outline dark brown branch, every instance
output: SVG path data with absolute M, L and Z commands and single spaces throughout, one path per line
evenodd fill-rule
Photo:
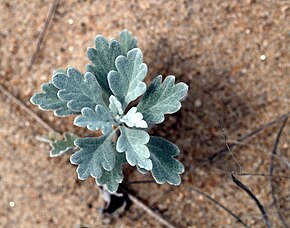
M 47 31 L 52 18 L 55 11 L 58 5 L 59 0 L 53 0 L 50 5 L 48 13 L 41 31 L 38 38 L 35 52 L 33 54 L 30 60 L 28 68 L 30 70 L 32 67 L 38 55 L 43 43 L 45 35 Z
M 277 150 L 283 130 L 287 122 L 288 118 L 289 117 L 285 117 L 283 122 L 280 128 L 279 129 L 277 136 L 275 140 L 274 146 L 271 154 L 271 158 L 269 172 L 269 180 L 273 202 L 275 208 L 278 216 L 280 220 L 285 228 L 289 227 L 284 217 L 280 211 L 279 209 L 278 202 L 277 198 L 275 194 L 275 188 L 273 180 L 274 166 L 274 161 L 277 154 Z
M 250 198 L 254 200 L 258 207 L 266 224 L 267 227 L 270 228 L 271 226 L 269 219 L 269 218 L 264 207 L 257 198 L 251 191 L 251 190 L 235 177 L 234 173 L 232 173 L 231 176 L 232 179 L 235 184 L 247 193 L 250 197 Z
M 224 210 L 233 217 L 237 220 L 237 222 L 241 223 L 244 227 L 251 227 L 245 223 L 239 216 L 234 213 L 229 209 L 207 194 L 193 187 L 190 187 L 190 189 L 205 197 L 221 208 Z
M 251 138 L 262 131 L 263 130 L 268 127 L 284 119 L 284 118 L 289 116 L 290 112 L 287 112 L 281 116 L 267 123 L 260 126 L 253 131 L 241 137 L 236 140 L 237 142 L 241 142 L 247 140 Z M 238 145 L 236 144 L 238 143 L 231 143 L 227 145 L 229 146 L 222 149 L 218 151 L 209 157 L 204 161 L 199 161 L 202 163 L 206 163 L 210 162 L 211 163 L 213 162 L 225 154 L 229 152 L 228 147 L 230 148 L 231 149 Z

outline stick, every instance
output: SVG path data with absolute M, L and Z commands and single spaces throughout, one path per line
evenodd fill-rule
M 245 223 L 239 216 L 234 213 L 229 209 L 207 194 L 193 187 L 190 187 L 190 189 L 200 194 L 208 199 L 218 206 L 220 207 L 233 217 L 237 220 L 237 222 L 241 223 L 244 227 L 251 227 Z
M 20 100 L 13 95 L 1 85 L 0 86 L 0 91 L 5 95 L 14 103 L 18 106 L 35 120 L 43 127 L 49 131 L 51 133 L 56 132 L 56 133 L 58 132 L 54 129 L 48 124 L 43 120 L 29 108 Z
M 36 59 L 42 46 L 46 32 L 47 32 L 49 25 L 57 7 L 59 0 L 53 0 L 50 5 L 49 10 L 44 23 L 44 26 L 43 26 L 38 38 L 37 42 L 36 49 L 31 58 L 30 61 L 28 68 L 30 71 L 32 67 L 33 66 Z
M 275 193 L 275 188 L 273 180 L 274 165 L 274 161 L 277 154 L 277 150 L 281 135 L 286 124 L 288 119 L 288 117 L 285 117 L 283 122 L 280 128 L 279 129 L 274 145 L 271 156 L 270 166 L 269 171 L 269 180 L 273 202 L 275 208 L 278 216 L 282 223 L 285 228 L 289 227 L 284 217 L 280 211 L 278 206 L 278 202 Z
M 268 127 L 283 119 L 288 116 L 289 116 L 290 112 L 287 112 L 279 117 L 267 123 L 260 126 L 253 131 L 237 139 L 238 142 L 241 142 L 251 138 L 262 131 L 263 130 Z M 204 161 L 200 161 L 206 163 L 210 162 L 211 163 L 215 160 L 219 158 L 223 155 L 229 152 L 228 148 L 226 147 L 218 151 L 209 157 Z M 237 145 L 236 143 L 230 143 L 232 144 L 228 144 L 229 148 L 231 148 L 231 149 Z
M 231 176 L 232 179 L 235 184 L 247 193 L 250 197 L 250 198 L 254 200 L 258 207 L 266 224 L 267 227 L 270 228 L 271 226 L 268 216 L 264 207 L 259 201 L 255 195 L 251 192 L 247 186 L 246 186 L 235 177 L 234 173 L 232 173 Z
M 167 221 L 142 202 L 134 196 L 125 190 L 126 189 L 121 188 L 122 191 L 126 193 L 131 201 L 137 206 L 145 211 L 148 215 L 152 217 L 165 226 L 170 228 L 174 228 L 174 226 Z

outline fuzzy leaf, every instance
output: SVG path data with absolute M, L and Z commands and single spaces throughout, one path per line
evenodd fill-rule
M 36 93 L 32 98 L 31 96 L 30 102 L 35 105 L 38 105 L 38 108 L 44 110 L 50 111 L 54 111 L 55 116 L 66 116 L 74 114 L 78 114 L 81 112 L 70 110 L 67 106 L 67 102 L 65 101 L 60 100 L 57 95 L 59 89 L 55 87 L 52 83 L 46 83 L 41 86 L 41 87 L 44 92 L 45 93 Z
M 151 136 L 148 144 L 147 145 L 150 151 L 151 155 L 150 157 L 153 163 L 153 167 L 151 171 L 153 176 L 157 183 L 162 184 L 166 182 L 173 185 L 180 185 L 181 181 L 180 174 L 184 172 L 184 168 L 182 164 L 177 160 L 173 158 L 175 156 L 179 154 L 179 150 L 177 146 L 169 141 L 161 137 Z
M 75 145 L 81 150 L 71 156 L 70 160 L 72 164 L 78 165 L 77 169 L 78 177 L 83 180 L 89 177 L 90 175 L 95 178 L 98 178 L 102 176 L 103 170 L 112 171 L 115 165 L 115 150 L 113 146 L 112 140 L 115 133 L 113 132 L 110 134 L 104 135 L 97 138 L 80 138 L 75 141 Z
M 124 123 L 129 127 L 144 128 L 148 128 L 147 122 L 143 120 L 143 116 L 140 112 L 136 112 L 137 110 L 137 108 L 136 107 L 132 107 L 119 121 Z
M 116 60 L 116 65 L 117 71 L 110 71 L 108 75 L 108 79 L 109 85 L 112 91 L 121 103 L 124 110 L 130 102 L 136 99 L 145 92 L 146 88 L 146 83 L 142 82 L 145 77 L 147 73 L 147 65 L 143 63 L 143 58 L 141 50 L 136 48 L 128 52 L 127 57 L 123 56 L 118 56 Z
M 116 150 L 121 153 L 125 152 L 126 154 L 126 158 L 129 164 L 132 166 L 138 165 L 139 167 L 144 168 L 148 170 L 152 170 L 152 163 L 150 159 L 149 160 L 150 155 L 150 151 L 149 150 L 145 144 L 147 144 L 149 140 L 149 136 L 147 132 L 142 130 L 130 129 L 124 126 L 121 126 L 120 129 L 121 130 L 121 134 L 118 139 L 117 141 Z
M 166 77 L 162 84 L 162 76 L 160 75 L 154 79 L 146 91 L 137 107 L 138 111 L 142 113 L 145 121 L 149 124 L 156 124 L 160 123 L 164 121 L 164 114 L 171 114 L 177 112 L 181 107 L 180 101 L 187 95 L 188 87 L 185 83 L 179 82 L 181 83 L 174 84 L 175 80 L 175 76 L 170 76 Z
M 67 71 L 67 74 L 61 73 L 57 73 L 53 78 L 53 84 L 59 89 L 58 96 L 61 100 L 68 102 L 67 105 L 71 110 L 81 112 L 82 108 L 88 107 L 94 109 L 96 105 L 101 105 L 105 106 L 102 96 L 102 92 L 101 88 L 96 79 L 94 75 L 90 73 L 86 73 L 84 76 L 77 70 L 73 68 L 69 68 Z
M 95 44 L 96 48 L 89 48 L 87 51 L 87 55 L 94 65 L 87 65 L 87 71 L 93 73 L 102 88 L 109 97 L 112 93 L 110 89 L 108 84 L 107 77 L 108 73 L 112 70 L 116 70 L 115 63 L 115 59 L 122 53 L 121 48 L 121 46 L 119 42 L 115 40 L 113 40 L 109 43 L 103 36 L 99 35 L 95 38 Z
M 109 99 L 109 107 L 113 116 L 119 115 L 123 115 L 124 111 L 123 112 L 122 106 L 121 104 L 115 96 L 111 95 Z
M 62 135 L 64 135 L 64 139 L 62 140 L 57 140 L 53 141 L 50 145 L 51 145 L 52 149 L 50 152 L 50 157 L 54 157 L 59 156 L 66 152 L 70 149 L 74 147 L 75 147 L 74 142 L 77 137 L 76 135 L 67 132 Z
M 122 53 L 125 57 L 127 54 L 127 52 L 134 48 L 137 48 L 137 38 L 132 36 L 131 32 L 130 32 L 127 30 L 122 30 L 124 31 L 120 32 L 118 39 L 121 45 Z
M 112 125 L 114 121 L 109 112 L 109 111 L 102 106 L 101 105 L 97 105 L 94 110 L 90 108 L 84 108 L 81 110 L 82 116 L 78 116 L 74 121 L 74 125 L 82 127 L 86 127 L 90 130 L 95 131 L 101 129 L 102 129 L 103 134 L 106 134 L 112 130 Z
M 105 186 L 108 191 L 112 193 L 116 192 L 120 183 L 122 183 L 123 179 L 122 166 L 122 164 L 126 163 L 126 159 L 124 154 L 123 153 L 121 154 L 116 152 L 115 154 L 116 156 L 116 160 L 115 167 L 110 171 L 103 170 L 103 173 L 101 177 L 96 179 L 96 182 L 98 185 Z

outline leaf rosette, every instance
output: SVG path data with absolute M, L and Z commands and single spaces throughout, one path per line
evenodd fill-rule
M 91 131 L 100 131 L 101 135 L 96 137 L 79 138 L 75 135 L 65 134 L 63 140 L 53 142 L 51 156 L 61 155 L 73 147 L 78 149 L 71 157 L 71 163 L 77 165 L 77 171 L 79 179 L 85 179 L 91 176 L 95 178 L 98 185 L 104 186 L 111 192 L 116 192 L 123 179 L 122 166 L 127 163 L 132 166 L 136 166 L 140 172 L 144 173 L 150 171 L 157 183 L 162 184 L 166 182 L 173 185 L 179 185 L 181 181 L 180 174 L 184 172 L 183 165 L 173 157 L 179 155 L 179 148 L 164 138 L 148 135 L 149 127 L 163 122 L 166 114 L 176 113 L 181 107 L 181 101 L 186 97 L 188 86 L 184 83 L 175 83 L 175 76 L 167 76 L 162 83 L 162 76 L 157 76 L 148 87 L 143 81 L 148 72 L 148 67 L 143 61 L 143 54 L 137 46 L 137 40 L 129 31 L 125 30 L 119 34 L 118 40 L 107 41 L 103 36 L 97 36 L 95 40 L 95 48 L 89 48 L 87 54 L 92 63 L 87 66 L 87 72 L 83 74 L 74 68 L 70 67 L 65 71 L 58 71 L 53 76 L 52 81 L 42 86 L 43 92 L 37 93 L 31 98 L 31 102 L 44 110 L 54 111 L 54 115 L 61 116 L 77 115 L 74 120 L 75 126 L 85 127 Z M 132 102 L 137 100 L 141 96 L 138 106 L 132 106 Z

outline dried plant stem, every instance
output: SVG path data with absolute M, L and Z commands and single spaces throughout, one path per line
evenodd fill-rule
M 30 60 L 28 68 L 30 70 L 32 67 L 38 55 L 43 43 L 45 35 L 48 29 L 49 25 L 57 7 L 59 0 L 53 0 L 51 3 L 50 7 L 43 26 L 38 38 L 35 52 L 33 54 Z
M 134 196 L 128 192 L 124 189 L 122 187 L 122 191 L 126 193 L 131 201 L 137 206 L 143 210 L 150 216 L 165 226 L 170 228 L 174 228 L 174 226 L 167 221 L 142 202 Z
M 239 216 L 234 213 L 229 209 L 216 200 L 214 199 L 209 195 L 193 187 L 190 187 L 191 190 L 198 193 L 199 194 L 205 197 L 224 210 L 233 217 L 237 220 L 237 222 L 241 223 L 244 227 L 251 227 L 245 223 Z
M 251 199 L 255 200 L 254 201 L 257 205 L 260 211 L 265 222 L 267 227 L 270 228 L 271 226 L 269 219 L 269 218 L 264 207 L 260 202 L 257 197 L 253 194 L 251 190 L 240 181 L 236 178 L 234 172 L 233 174 L 232 172 L 231 177 L 234 183 L 249 195 Z
M 275 188 L 273 180 L 274 165 L 274 161 L 277 154 L 277 150 L 283 130 L 287 122 L 288 118 L 289 117 L 285 117 L 283 122 L 280 128 L 279 129 L 277 136 L 275 140 L 274 146 L 271 154 L 271 158 L 269 172 L 269 181 L 271 190 L 271 194 L 273 201 L 274 206 L 276 210 L 278 216 L 280 220 L 285 228 L 289 227 L 284 217 L 280 211 L 279 209 L 278 202 L 277 198 L 275 194 Z
M 16 97 L 13 95 L 1 85 L 0 86 L 0 91 L 5 95 L 14 103 L 18 106 L 29 115 L 43 127 L 49 131 L 51 133 L 55 133 L 53 132 L 59 133 L 48 124 L 43 120 L 28 107 L 20 100 Z
M 253 137 L 257 134 L 264 130 L 265 128 L 269 127 L 274 124 L 284 119 L 284 118 L 289 116 L 290 112 L 288 112 L 271 121 L 267 123 L 260 126 L 251 132 L 241 137 L 236 140 L 238 142 L 242 142 L 249 139 Z M 220 150 L 219 150 L 215 153 L 209 157 L 204 161 L 201 161 L 201 163 L 208 163 L 208 162 L 212 163 L 223 155 L 229 152 L 228 147 L 231 149 L 238 145 L 235 143 L 231 143 L 227 145 L 229 146 L 224 148 Z

